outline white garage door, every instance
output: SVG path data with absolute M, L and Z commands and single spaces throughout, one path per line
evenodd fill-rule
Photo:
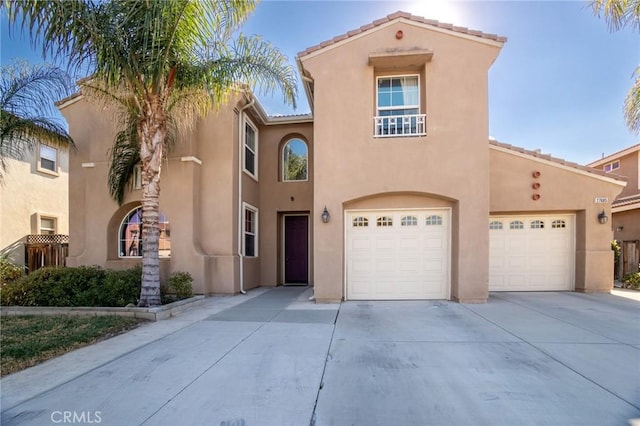
M 347 299 L 354 300 L 389 299 L 449 299 L 449 268 L 450 210 L 438 210 L 408 210 L 352 211 L 346 213 Z
M 492 216 L 489 223 L 490 245 L 490 262 L 489 291 L 559 291 L 574 290 L 574 229 L 575 217 L 571 215 L 528 215 L 526 216 Z

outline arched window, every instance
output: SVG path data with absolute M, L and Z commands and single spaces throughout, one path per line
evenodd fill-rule
M 308 180 L 308 151 L 307 144 L 301 140 L 296 138 L 288 141 L 284 146 L 282 152 L 282 181 L 304 181 Z
M 365 217 L 357 217 L 353 218 L 353 227 L 368 227 L 368 219 Z
M 403 216 L 401 220 L 401 226 L 405 227 L 406 226 L 417 226 L 418 224 L 418 220 L 416 216 Z
M 137 207 L 127 214 L 121 224 L 119 230 L 119 242 L 118 247 L 119 257 L 123 258 L 130 257 L 142 257 L 142 251 L 141 235 L 142 231 L 142 207 Z M 170 225 L 163 213 L 159 212 L 159 226 L 160 230 L 159 243 L 159 257 L 169 257 L 171 253 Z
M 489 224 L 489 229 L 492 230 L 502 230 L 503 228 L 503 223 L 500 221 L 491 221 Z
M 426 218 L 426 225 L 428 226 L 437 225 L 441 225 L 443 224 L 443 220 L 442 216 L 436 215 L 431 215 Z
M 524 229 L 524 223 L 521 221 L 515 220 L 517 221 L 511 221 L 510 224 L 510 229 L 515 230 Z

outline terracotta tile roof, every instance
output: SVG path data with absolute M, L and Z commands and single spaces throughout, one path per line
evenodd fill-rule
M 640 143 L 632 146 L 622 149 L 614 153 L 610 154 L 588 164 L 589 166 L 593 167 L 601 165 L 630 154 L 634 152 L 640 151 Z
M 611 173 L 607 173 L 602 170 L 582 165 L 562 159 L 554 157 L 548 154 L 543 154 L 537 151 L 529 150 L 508 144 L 499 142 L 493 139 L 489 139 L 489 144 L 498 147 L 537 158 L 549 161 L 560 165 L 596 175 L 626 182 L 628 178 Z
M 325 41 L 315 46 L 310 47 L 299 53 L 297 57 L 301 57 L 336 43 L 367 31 L 396 19 L 403 18 L 419 23 L 431 26 L 477 37 L 504 43 L 508 38 L 494 34 L 485 33 L 480 31 L 441 22 L 414 15 L 402 11 L 398 11 L 383 18 L 376 20 L 371 23 L 364 25 L 359 28 L 333 38 L 333 39 Z
M 628 197 L 619 198 L 613 201 L 612 206 L 613 207 L 619 207 L 633 204 L 638 203 L 640 203 L 640 194 L 634 194 L 636 195 L 626 196 Z

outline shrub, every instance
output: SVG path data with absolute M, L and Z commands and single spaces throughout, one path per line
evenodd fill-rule
M 636 289 L 640 289 L 640 272 L 635 272 L 637 273 L 630 273 L 624 276 L 622 280 L 622 281 L 625 285 L 625 287 L 630 287 Z
M 42 268 L 9 284 L 5 285 L 0 293 L 0 304 L 5 305 L 34 306 L 124 306 L 129 303 L 135 303 L 140 291 L 140 283 L 141 271 L 140 267 L 124 271 L 107 271 L 95 266 L 81 266 L 79 267 L 53 268 Z
M 193 296 L 192 284 L 193 280 L 192 276 L 187 272 L 175 272 L 168 278 L 168 292 L 174 294 L 177 299 L 184 299 L 189 298 Z
M 6 258 L 0 256 L 0 287 L 10 282 L 15 281 L 23 275 L 23 268 L 20 267 L 14 264 Z

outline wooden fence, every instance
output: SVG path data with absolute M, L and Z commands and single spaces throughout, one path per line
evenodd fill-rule
M 69 236 L 60 234 L 42 235 L 28 235 L 25 247 L 25 263 L 27 267 L 27 272 L 32 272 L 42 267 L 49 266 L 62 267 L 66 265 L 66 258 L 68 254 Z

